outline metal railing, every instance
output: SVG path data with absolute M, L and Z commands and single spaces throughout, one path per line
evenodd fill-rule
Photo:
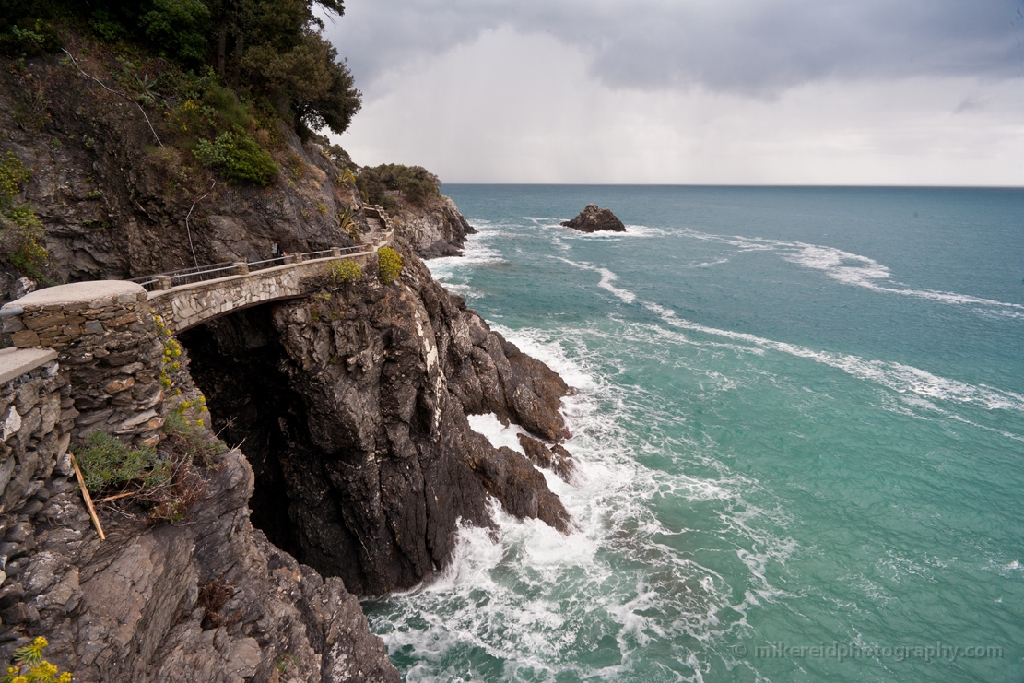
M 188 268 L 129 279 L 128 281 L 138 283 L 148 290 L 152 290 L 154 285 L 170 280 L 172 286 L 191 283 L 223 276 L 214 274 L 231 270 L 236 265 L 232 262 L 221 262 L 223 263 Z
M 234 274 L 240 275 L 284 265 L 291 265 L 321 258 L 337 257 L 359 253 L 371 253 L 375 244 L 370 243 L 351 247 L 334 248 L 313 252 L 287 254 L 269 259 L 253 262 L 227 262 L 183 269 L 134 278 L 127 281 L 138 283 L 149 291 L 168 289 L 179 286 L 227 276 Z

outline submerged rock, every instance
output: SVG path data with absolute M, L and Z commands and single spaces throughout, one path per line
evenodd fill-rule
M 599 231 L 627 231 L 624 225 L 608 208 L 600 208 L 596 205 L 588 204 L 578 216 L 569 221 L 562 221 L 560 225 L 588 233 Z
M 534 464 L 551 470 L 567 483 L 571 483 L 575 467 L 569 452 L 559 444 L 555 444 L 550 448 L 541 442 L 520 432 L 518 439 L 526 455 Z

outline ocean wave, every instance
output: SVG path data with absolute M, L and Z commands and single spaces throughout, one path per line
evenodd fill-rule
M 618 276 L 607 268 L 595 266 L 588 263 L 581 263 L 572 261 L 563 257 L 555 257 L 570 265 L 581 269 L 593 271 L 599 273 L 601 276 L 597 286 L 610 292 L 618 298 L 626 303 L 631 303 L 636 299 L 636 295 L 628 290 L 616 287 L 612 283 L 618 280 Z
M 812 360 L 840 370 L 854 377 L 881 385 L 900 394 L 910 392 L 924 398 L 976 405 L 989 409 L 1024 411 L 1024 396 L 983 385 L 975 385 L 935 375 L 924 370 L 896 362 L 861 358 L 857 356 L 811 349 L 754 335 L 709 327 L 680 318 L 673 313 L 655 305 L 647 305 L 649 309 L 659 314 L 665 322 L 676 327 L 745 342 L 798 357 Z
M 983 385 L 976 385 L 935 375 L 927 371 L 897 362 L 861 358 L 853 355 L 817 350 L 750 334 L 710 327 L 678 317 L 674 312 L 656 303 L 640 300 L 640 304 L 673 327 L 748 343 L 757 347 L 776 351 L 822 363 L 860 379 L 876 383 L 900 394 L 909 392 L 924 398 L 976 405 L 989 409 L 1011 410 L 1024 412 L 1024 395 Z M 617 275 L 606 268 L 560 258 L 563 262 L 578 268 L 599 273 L 601 277 L 598 286 L 610 292 L 626 303 L 632 303 L 638 299 L 633 292 L 613 285 L 618 279 Z
M 875 291 L 900 295 L 952 305 L 974 307 L 982 313 L 992 309 L 1001 316 L 1020 319 L 1024 319 L 1024 304 L 1006 302 L 953 292 L 915 288 L 892 280 L 892 274 L 888 267 L 867 256 L 848 252 L 833 247 L 802 242 L 718 235 L 687 229 L 681 233 L 693 239 L 725 243 L 737 247 L 739 252 L 772 251 L 780 252 L 784 260 L 806 268 L 820 271 L 843 284 L 865 288 Z
M 729 262 L 729 258 L 721 258 L 713 261 L 690 264 L 686 267 L 693 268 L 706 268 L 724 264 Z
M 628 224 L 625 231 L 599 231 L 588 233 L 575 230 L 557 224 L 554 226 L 567 231 L 567 235 L 574 239 L 607 240 L 618 241 L 622 239 L 637 238 L 645 238 L 668 235 L 666 230 L 642 225 Z

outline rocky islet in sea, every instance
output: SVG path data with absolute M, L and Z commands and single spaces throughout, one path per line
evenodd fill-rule
M 626 232 L 626 228 L 620 219 L 616 217 L 610 209 L 601 208 L 594 204 L 588 204 L 579 215 L 568 221 L 560 222 L 561 226 L 568 227 L 582 232 L 589 233 L 604 231 Z

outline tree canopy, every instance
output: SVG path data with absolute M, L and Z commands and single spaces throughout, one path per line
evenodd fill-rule
M 338 134 L 344 132 L 361 104 L 361 96 L 344 61 L 338 59 L 337 50 L 322 36 L 323 22 L 314 12 L 317 6 L 340 17 L 345 13 L 343 0 L 93 0 L 87 3 L 72 0 L 0 0 L 0 48 L 10 53 L 36 53 L 52 46 L 52 23 L 64 19 L 78 19 L 100 38 L 109 41 L 132 41 L 186 68 L 213 67 L 230 87 L 270 101 L 281 113 L 290 113 L 301 134 L 326 126 Z

